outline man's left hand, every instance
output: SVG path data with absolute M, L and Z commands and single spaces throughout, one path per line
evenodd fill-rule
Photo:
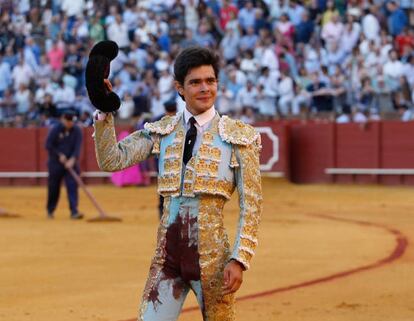
M 241 264 L 234 260 L 230 260 L 230 261 L 226 266 L 224 270 L 224 283 L 222 289 L 223 290 L 222 294 L 225 295 L 236 292 L 240 287 L 242 283 L 243 279 L 243 269 Z

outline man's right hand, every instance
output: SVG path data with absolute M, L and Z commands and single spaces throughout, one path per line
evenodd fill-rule
M 67 160 L 67 159 L 65 155 L 61 153 L 60 155 L 59 153 L 59 162 L 64 165 L 65 165 L 65 164 Z

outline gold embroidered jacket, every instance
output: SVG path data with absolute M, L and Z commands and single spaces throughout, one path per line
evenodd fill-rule
M 238 191 L 240 211 L 239 224 L 235 244 L 229 259 L 235 259 L 244 265 L 245 269 L 249 269 L 249 264 L 257 244 L 257 235 L 262 203 L 261 182 L 259 166 L 260 142 L 260 136 L 253 127 L 238 120 L 233 120 L 226 116 L 220 117 L 217 113 L 209 129 L 203 133 L 201 144 L 195 156 L 191 158 L 187 165 L 183 168 L 182 157 L 185 138 L 185 131 L 182 114 L 170 117 L 165 117 L 159 121 L 145 124 L 145 129 L 133 133 L 121 141 L 117 143 L 112 114 L 103 121 L 95 122 L 95 144 L 97 160 L 100 168 L 105 171 L 116 171 L 126 168 L 146 159 L 152 154 L 158 155 L 159 161 L 158 192 L 165 197 L 177 197 L 182 196 L 193 197 L 211 195 L 224 200 L 230 199 L 235 187 Z M 200 243 L 200 253 L 209 250 Z M 200 233 L 204 228 L 201 219 L 199 225 Z M 203 269 L 202 255 L 200 255 L 200 265 Z

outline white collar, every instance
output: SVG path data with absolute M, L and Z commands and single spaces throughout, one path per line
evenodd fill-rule
M 214 105 L 213 106 L 204 112 L 195 116 L 190 113 L 187 109 L 186 107 L 184 110 L 184 118 L 185 124 L 187 124 L 190 118 L 193 117 L 194 117 L 198 125 L 201 127 L 208 123 L 209 122 L 214 118 L 216 113 Z

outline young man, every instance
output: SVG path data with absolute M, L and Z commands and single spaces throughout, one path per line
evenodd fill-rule
M 80 170 L 78 161 L 79 161 L 80 152 L 82 141 L 82 130 L 75 124 L 76 118 L 76 113 L 68 109 L 63 112 L 60 122 L 55 125 L 49 132 L 46 142 L 46 148 L 49 154 L 48 165 L 48 187 L 47 214 L 48 218 L 54 219 L 54 212 L 58 202 L 60 194 L 60 190 L 62 179 L 65 181 L 71 214 L 71 219 L 82 219 L 83 215 L 78 212 L 78 186 L 75 180 L 67 169 L 72 168 L 79 174 Z
M 218 57 L 207 48 L 191 47 L 182 51 L 176 59 L 174 67 L 176 89 L 186 103 L 185 112 L 145 125 L 145 130 L 137 131 L 118 143 L 116 141 L 112 114 L 96 113 L 95 138 L 96 152 L 99 165 L 104 171 L 115 171 L 133 165 L 155 153 L 159 158 L 158 191 L 165 198 L 163 214 L 158 232 L 157 249 L 152 262 L 139 313 L 138 321 L 177 320 L 186 296 L 190 289 L 196 294 L 205 321 L 226 321 L 235 320 L 234 307 L 234 294 L 239 288 L 242 282 L 243 271 L 247 270 L 257 244 L 257 235 L 262 203 L 259 163 L 260 137 L 253 127 L 225 116 L 220 117 L 214 107 L 217 91 Z M 237 187 L 239 196 L 240 216 L 235 245 L 231 251 L 223 221 L 223 206 Z

